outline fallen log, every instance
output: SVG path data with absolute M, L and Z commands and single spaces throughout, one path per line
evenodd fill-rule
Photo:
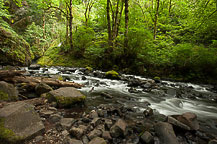
M 36 77 L 22 76 L 16 76 L 12 77 L 8 77 L 0 78 L 3 80 L 7 82 L 13 83 L 16 84 L 21 83 L 24 85 L 22 86 L 33 88 L 39 83 L 45 83 L 50 86 L 65 87 L 70 87 L 81 88 L 83 85 L 76 83 L 72 82 L 68 82 L 57 80 L 55 80 L 51 78 Z
M 72 82 L 68 82 L 57 80 L 55 80 L 51 78 L 35 77 L 19 76 L 15 76 L 13 77 L 4 78 L 3 77 L 4 81 L 15 83 L 25 83 L 28 85 L 26 86 L 35 87 L 38 83 L 42 83 L 42 82 L 47 84 L 51 86 L 64 87 L 71 87 L 80 88 L 84 85 L 81 85 L 77 83 Z
M 10 77 L 19 76 L 24 75 L 22 74 L 26 72 L 24 71 L 10 70 L 0 70 L 0 79 L 1 79 L 5 77 Z

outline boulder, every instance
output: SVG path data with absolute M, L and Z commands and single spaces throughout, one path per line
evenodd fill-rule
M 111 71 L 107 71 L 105 75 L 107 77 L 105 78 L 116 79 L 120 79 L 120 77 L 118 73 L 116 71 L 112 70 Z
M 46 94 L 46 98 L 47 97 L 49 101 L 56 101 L 58 106 L 61 107 L 70 107 L 74 105 L 76 103 L 80 103 L 85 101 L 86 98 L 87 97 L 82 94 L 81 93 L 81 92 L 76 89 L 72 87 L 62 87 L 64 88 L 60 88 L 56 90 L 51 91 Z
M 181 128 L 187 130 L 191 130 L 190 127 L 182 123 L 174 118 L 170 116 L 168 116 L 167 121 L 169 123 L 173 125 Z
M 159 137 L 161 144 L 179 144 L 173 129 L 172 125 L 168 123 L 164 122 L 158 122 L 154 127 L 155 131 Z
M 116 138 L 122 136 L 123 136 L 127 133 L 126 132 L 127 125 L 124 120 L 120 119 L 118 119 L 118 121 L 111 127 L 110 132 L 111 136 Z
M 154 143 L 154 137 L 147 131 L 145 131 L 141 137 L 141 139 L 144 143 L 151 144 L 149 143 Z
M 89 144 L 107 144 L 107 143 L 103 138 L 97 137 L 95 138 L 88 143 Z
M 0 81 L 0 101 L 14 101 L 18 100 L 18 92 L 16 88 L 11 84 L 7 83 L 3 81 Z
M 16 102 L 8 105 L 0 109 L 0 140 L 1 142 L 10 143 L 18 143 L 25 140 L 32 138 L 37 135 L 44 131 L 45 128 L 39 116 L 35 111 L 33 105 L 22 102 Z
M 28 68 L 28 69 L 33 70 L 39 70 L 41 66 L 37 64 L 31 64 Z
M 208 144 L 217 144 L 217 140 L 215 138 L 214 140 L 210 140 Z
M 199 124 L 197 120 L 197 115 L 193 113 L 189 112 L 188 112 L 186 113 L 185 113 L 179 116 L 177 116 L 177 120 L 190 127 L 192 131 L 193 130 L 198 130 L 199 128 Z
M 68 142 L 68 144 L 83 144 L 83 142 L 79 140 L 74 139 L 70 139 Z
M 87 129 L 87 127 L 83 125 L 80 125 L 78 128 L 74 127 L 71 128 L 69 132 L 70 132 L 70 134 L 78 139 L 80 139 L 85 133 Z
M 112 138 L 109 132 L 110 131 L 103 131 L 102 134 L 102 138 L 106 139 L 107 140 L 111 140 Z
M 35 88 L 35 92 L 39 95 L 44 94 L 42 93 L 46 93 L 53 90 L 50 86 L 45 83 L 40 83 L 38 84 L 37 84 Z
M 4 27 L 0 26 L 0 64 L 19 65 L 28 65 L 31 63 L 31 59 L 34 57 L 31 51 L 30 46 L 23 38 L 10 28 L 10 26 L 9 25 Z
M 71 127 L 74 122 L 74 118 L 62 118 L 60 122 L 61 126 L 65 129 L 67 129 L 71 128 Z
M 103 133 L 99 130 L 95 129 L 88 134 L 88 138 L 91 140 L 96 137 L 100 137 L 102 134 Z

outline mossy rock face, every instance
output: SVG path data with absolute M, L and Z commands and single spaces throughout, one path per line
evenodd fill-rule
M 83 103 L 85 101 L 86 97 L 86 96 L 81 93 L 81 92 L 74 88 L 70 87 L 62 87 L 64 88 L 59 88 L 59 89 L 48 92 L 45 97 L 51 102 L 53 101 L 57 102 L 58 107 L 63 107 L 68 108 L 66 107 L 71 107 L 75 104 L 79 103 Z
M 21 143 L 24 141 L 32 138 L 44 131 L 44 126 L 38 114 L 34 111 L 34 106 L 23 102 L 16 102 L 8 105 L 0 109 L 0 143 L 10 143 L 14 144 Z
M 0 81 L 0 101 L 14 101 L 18 100 L 18 92 L 16 88 L 11 84 L 9 84 L 3 81 Z
M 31 59 L 33 58 L 31 51 L 30 46 L 23 38 L 13 31 L 6 28 L 4 28 L 0 26 L 0 40 L 1 38 L 0 45 L 0 64 L 19 65 L 28 65 L 31 63 Z
M 105 76 L 106 74 L 106 78 L 115 79 L 120 79 L 120 77 L 118 73 L 116 71 L 113 70 L 106 72 Z

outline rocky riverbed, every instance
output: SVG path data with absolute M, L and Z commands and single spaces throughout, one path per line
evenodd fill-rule
M 43 78 L 48 77 L 57 81 L 61 80 L 69 82 L 74 82 L 83 85 L 81 89 L 65 88 L 60 88 L 56 86 L 52 86 L 42 83 L 38 84 L 33 90 L 22 86 L 25 84 L 19 82 L 11 84 L 7 82 L 1 82 L 0 86 L 12 99 L 0 101 L 0 139 L 1 143 L 15 143 L 38 144 L 44 143 L 49 144 L 63 143 L 68 144 L 139 144 L 147 143 L 164 144 L 213 144 L 217 143 L 217 102 L 217 96 L 215 87 L 208 85 L 196 85 L 187 83 L 163 81 L 158 79 L 150 79 L 142 77 L 129 75 L 102 72 L 93 70 L 89 68 L 68 68 L 60 67 L 42 68 L 37 65 L 33 65 L 28 68 L 17 68 L 21 70 L 26 70 L 25 76 L 29 76 L 34 77 L 39 76 Z M 77 98 L 69 101 L 69 97 Z M 12 100 L 16 102 L 8 102 Z

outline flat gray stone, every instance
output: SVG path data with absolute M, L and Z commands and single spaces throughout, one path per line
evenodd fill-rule
M 103 138 L 97 137 L 93 139 L 87 144 L 107 144 L 107 143 Z
M 13 85 L 3 81 L 0 81 L 0 101 L 14 101 L 18 100 L 18 92 L 17 90 Z
M 61 88 L 60 88 L 56 90 L 51 91 L 46 94 L 46 97 L 51 101 L 56 101 L 58 106 L 61 107 L 70 107 L 74 105 L 76 103 L 80 103 L 85 101 L 86 97 L 86 96 L 81 93 L 81 92 L 76 89 L 72 87 L 63 87 Z
M 161 144 L 179 144 L 174 131 L 172 125 L 168 123 L 164 122 L 159 122 L 155 125 L 154 129 L 155 127 L 155 131 L 159 137 Z
M 32 138 L 43 132 L 45 128 L 38 114 L 35 112 L 34 107 L 33 105 L 22 102 L 14 102 L 16 103 L 12 103 L 7 106 L 6 106 L 1 109 L 0 110 L 0 138 L 9 143 L 22 141 L 27 139 Z M 6 132 L 7 134 L 8 135 L 4 135 Z M 10 132 L 10 136 L 8 133 L 8 132 Z

